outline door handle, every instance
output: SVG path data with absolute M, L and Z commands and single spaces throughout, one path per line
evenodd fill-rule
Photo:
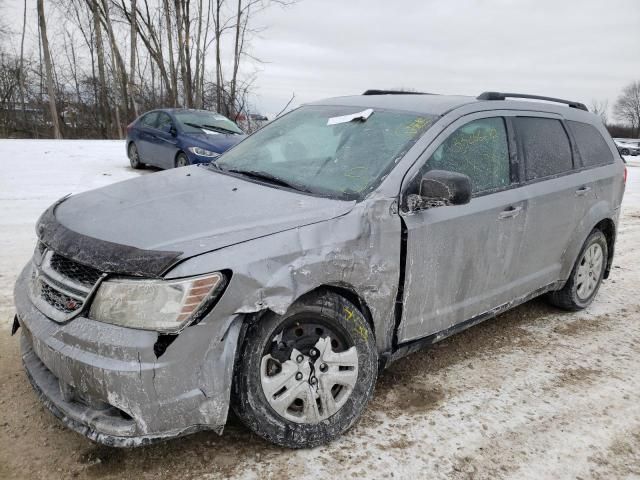
M 499 214 L 499 218 L 502 219 L 512 218 L 518 216 L 521 212 L 523 207 L 519 206 L 515 207 L 511 206 Z
M 587 194 L 591 189 L 591 187 L 585 186 L 582 187 L 575 191 L 576 196 L 583 196 Z

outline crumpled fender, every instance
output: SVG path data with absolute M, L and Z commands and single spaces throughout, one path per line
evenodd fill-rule
M 366 304 L 371 314 L 379 351 L 389 350 L 395 321 L 394 313 L 400 270 L 401 219 L 390 210 L 395 199 L 381 198 L 370 198 L 354 206 L 352 211 L 340 217 L 234 245 L 189 259 L 169 271 L 165 278 L 175 278 L 221 270 L 232 270 L 232 276 L 223 296 L 216 305 L 212 317 L 220 318 L 269 310 L 283 315 L 292 303 L 302 295 L 319 287 L 330 285 L 348 288 L 358 295 Z

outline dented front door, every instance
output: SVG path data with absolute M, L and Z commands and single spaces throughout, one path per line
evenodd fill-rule
M 517 185 L 509 153 L 506 125 L 502 118 L 492 118 L 475 115 L 456 122 L 443 132 L 440 145 L 427 151 L 427 158 L 417 177 L 432 169 L 443 169 L 466 174 L 470 177 L 475 193 L 469 205 L 443 206 L 403 214 L 407 235 L 407 249 L 403 296 L 403 316 L 398 332 L 398 341 L 401 343 L 439 332 L 512 300 L 513 288 L 522 280 L 516 277 L 519 249 L 522 241 L 527 211 L 526 201 Z

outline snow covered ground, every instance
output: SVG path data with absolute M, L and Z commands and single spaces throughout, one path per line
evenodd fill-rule
M 34 224 L 41 211 L 61 196 L 151 172 L 130 170 L 122 141 L 34 141 L 0 140 L 0 386 L 0 478 L 183 478 L 187 479 L 244 478 L 461 478 L 567 479 L 582 478 L 640 478 L 640 297 L 637 293 L 640 275 L 640 157 L 628 157 L 629 175 L 614 269 L 591 308 L 575 314 L 563 313 L 536 300 L 400 361 L 380 376 L 374 399 L 360 422 L 340 440 L 312 450 L 291 451 L 277 448 L 253 436 L 233 419 L 222 437 L 210 432 L 135 450 L 117 450 L 97 446 L 65 428 L 40 405 L 22 372 L 16 339 L 8 335 L 13 311 L 11 291 L 16 275 L 32 253 L 35 239 Z

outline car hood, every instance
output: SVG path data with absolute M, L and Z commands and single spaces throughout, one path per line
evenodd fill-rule
M 238 143 L 246 137 L 246 135 L 234 134 L 212 133 L 213 134 L 201 133 L 191 133 L 185 134 L 188 139 L 187 142 L 191 140 L 194 146 L 199 146 L 203 148 L 207 148 L 217 152 L 223 152 L 227 150 Z
M 331 219 L 349 212 L 356 203 L 307 195 L 277 188 L 195 166 L 149 174 L 69 197 L 50 208 L 39 221 L 38 233 L 42 241 L 62 254 L 105 271 L 136 274 L 157 275 L 182 259 L 242 242 L 294 228 Z M 123 265 L 116 265 L 121 258 Z

